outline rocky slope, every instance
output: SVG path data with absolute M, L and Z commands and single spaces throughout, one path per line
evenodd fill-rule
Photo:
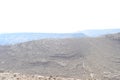
M 103 80 L 120 80 L 120 40 L 118 39 L 111 39 L 111 38 L 107 36 L 106 37 L 102 36 L 104 37 L 94 38 L 76 38 L 56 39 L 45 39 L 33 41 L 28 42 L 14 45 L 8 46 L 0 46 L 0 68 L 1 70 L 5 70 L 17 72 L 27 74 L 39 74 L 44 76 L 48 76 L 50 75 L 54 76 L 69 77 L 84 79 L 85 78 L 89 78 L 90 76 L 94 76 L 98 79 Z M 115 34 L 111 36 L 115 36 L 120 34 Z

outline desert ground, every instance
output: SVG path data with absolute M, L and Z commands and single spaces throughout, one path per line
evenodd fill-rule
M 40 80 L 38 79 L 43 80 L 42 79 L 46 80 L 50 79 L 54 80 L 59 80 L 66 79 L 71 80 L 75 79 L 84 80 L 120 80 L 120 33 L 116 34 L 112 34 L 99 37 L 91 38 L 92 37 L 78 38 L 74 38 L 54 39 L 44 39 L 31 41 L 17 44 L 13 45 L 0 46 L 0 71 L 1 69 L 0 76 L 0 80 Z

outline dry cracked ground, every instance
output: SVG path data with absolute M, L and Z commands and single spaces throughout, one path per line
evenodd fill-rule
M 0 69 L 1 71 L 0 76 L 0 80 L 39 80 L 40 76 L 40 80 L 44 79 L 46 80 L 50 79 L 51 80 L 64 80 L 62 79 L 75 80 L 77 79 L 82 80 L 120 80 L 120 33 L 116 34 L 113 34 L 99 37 L 95 38 L 77 38 L 57 39 L 45 39 L 27 42 L 14 45 L 4 46 L 0 46 Z M 43 76 L 51 76 L 49 77 L 41 77 Z M 17 72 L 17 74 L 15 73 L 11 73 L 13 72 Z M 11 72 L 6 72 L 6 71 L 10 71 Z M 38 75 L 43 75 L 41 76 Z

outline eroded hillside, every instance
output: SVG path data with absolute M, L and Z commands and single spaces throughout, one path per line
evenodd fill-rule
M 0 46 L 0 68 L 1 70 L 5 70 L 17 72 L 27 74 L 39 74 L 45 76 L 49 76 L 49 75 L 65 77 L 81 78 L 89 77 L 90 75 L 94 75 L 96 78 L 104 80 L 119 80 L 120 74 L 120 40 L 117 40 L 106 37 L 101 37 L 97 38 L 76 38 L 56 39 L 45 39 L 33 41 L 28 42 L 14 45 L 8 46 Z

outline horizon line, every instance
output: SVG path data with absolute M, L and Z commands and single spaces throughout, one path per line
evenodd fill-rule
M 0 34 L 10 34 L 19 33 L 17 34 L 22 33 L 40 33 L 53 34 L 66 34 L 75 33 L 79 33 L 85 31 L 100 30 L 117 30 L 118 29 L 119 31 L 120 28 L 109 28 L 111 29 L 108 28 L 106 29 L 87 29 L 75 31 L 71 32 L 66 32 L 68 31 L 64 32 L 44 32 L 46 31 L 43 32 L 39 31 L 41 32 L 35 31 L 37 32 L 33 31 L 25 31 L 27 32 L 23 31 L 25 32 L 19 31 L 21 32 L 17 31 L 19 32 L 0 32 Z

